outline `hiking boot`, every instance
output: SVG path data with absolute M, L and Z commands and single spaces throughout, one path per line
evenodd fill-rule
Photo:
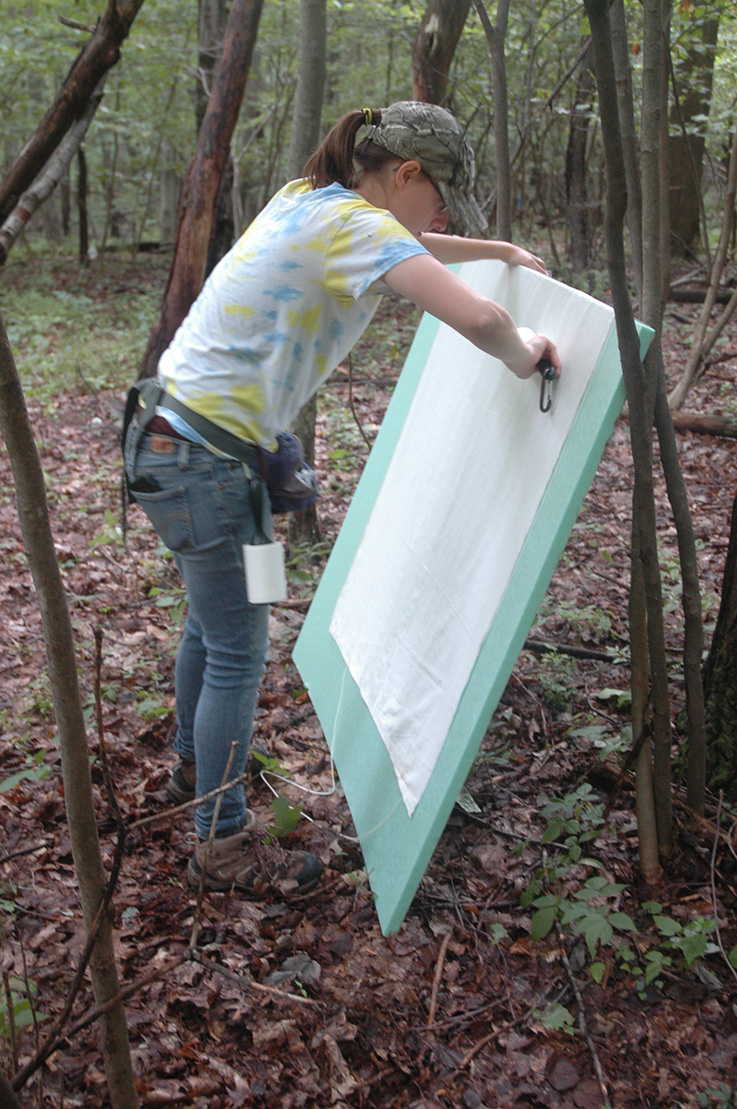
M 184 804 L 195 799 L 196 775 L 196 763 L 181 759 L 175 765 L 165 788 L 166 797 L 175 804 L 179 805 Z M 249 752 L 246 765 L 246 770 L 252 778 L 258 777 L 263 765 L 260 757 L 267 759 L 271 757 L 268 749 L 253 743 L 249 748 Z
M 178 805 L 194 800 L 195 796 L 196 774 L 196 763 L 180 760 L 175 764 L 165 789 L 167 798 Z
M 212 841 L 203 887 L 212 891 L 225 892 L 232 889 L 248 897 L 261 900 L 271 895 L 286 896 L 305 893 L 314 888 L 322 873 L 322 865 L 312 853 L 285 850 L 266 831 L 249 810 L 245 828 L 236 834 Z M 189 860 L 187 875 L 190 886 L 198 889 L 203 870 L 207 843 L 200 842 Z

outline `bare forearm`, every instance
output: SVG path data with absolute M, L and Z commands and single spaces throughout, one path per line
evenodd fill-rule
M 547 272 L 544 262 L 526 250 L 511 243 L 502 241 L 465 238 L 458 236 L 429 232 L 419 235 L 419 240 L 436 259 L 446 265 L 479 260 L 498 260 L 511 265 L 524 265 L 543 273 Z
M 444 264 L 450 264 L 483 259 L 494 259 L 505 260 L 506 248 L 511 244 L 482 239 L 464 238 L 460 236 L 427 232 L 419 235 L 420 242 L 435 257 Z
M 388 271 L 383 277 L 387 285 L 459 332 L 480 349 L 504 362 L 518 377 L 525 378 L 535 374 L 537 363 L 544 357 L 550 359 L 558 372 L 560 361 L 554 344 L 544 336 L 536 335 L 528 339 L 521 337 L 509 312 L 502 306 L 477 292 L 439 262 L 424 253 L 405 260 Z

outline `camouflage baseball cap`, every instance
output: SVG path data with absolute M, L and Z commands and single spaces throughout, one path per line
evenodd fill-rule
M 368 139 L 404 160 L 417 160 L 428 177 L 432 178 L 440 192 L 454 222 L 464 234 L 480 234 L 487 228 L 487 221 L 473 195 L 475 172 L 474 154 L 460 122 L 447 110 L 437 105 L 416 101 L 402 101 L 381 110 L 381 122 L 369 128 Z

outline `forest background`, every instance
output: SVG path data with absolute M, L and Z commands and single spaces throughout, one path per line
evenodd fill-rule
M 69 416 L 68 401 L 84 410 L 87 398 L 119 398 L 138 373 L 178 227 L 177 200 L 196 140 L 222 34 L 226 5 L 147 1 L 140 8 L 72 168 L 10 248 L 0 295 L 24 390 L 51 445 L 54 412 Z M 605 211 L 607 181 L 596 85 L 587 57 L 589 26 L 580 4 L 548 4 L 522 12 L 509 11 L 504 37 L 510 154 L 508 214 L 514 239 L 547 255 L 555 277 L 609 300 Z M 703 299 L 729 206 L 736 67 L 734 6 L 682 4 L 669 13 L 670 110 L 669 231 L 663 261 L 665 300 L 682 294 Z M 419 62 L 432 48 L 432 18 L 450 5 L 372 2 L 327 4 L 327 68 L 319 133 L 347 109 L 425 94 Z M 264 4 L 243 103 L 230 145 L 231 234 L 237 235 L 287 177 L 300 55 L 298 2 Z M 0 41 L 0 93 L 6 107 L 2 140 L 4 165 L 11 168 L 100 15 L 96 4 L 75 3 L 72 12 L 50 2 L 11 5 Z M 478 192 L 494 226 L 499 217 L 498 92 L 479 5 L 463 5 L 469 12 L 447 76 L 432 91 L 462 118 L 477 152 Z M 19 696 L 33 665 L 11 662 L 3 715 L 3 757 L 9 772 L 0 784 L 14 847 L 21 843 L 11 818 L 21 802 L 59 789 L 58 755 L 44 730 L 52 699 L 44 687 L 43 663 L 34 656 L 33 695 Z M 514 925 L 541 942 L 559 927 L 592 938 L 587 982 L 600 984 L 611 973 L 599 956 L 616 931 L 630 927 L 609 898 L 620 895 L 578 880 L 579 906 L 597 898 L 604 904 L 588 915 L 573 914 L 560 885 L 575 886 L 569 824 L 551 816 L 541 840 L 564 844 L 555 879 L 532 866 L 524 892 L 537 911 Z M 340 476 L 325 501 L 324 544 L 293 554 L 294 613 L 301 611 L 339 518 L 362 455 L 347 430 L 357 411 L 329 392 L 319 419 L 341 427 L 337 447 L 323 448 L 323 465 Z M 587 726 L 593 747 L 615 739 L 623 752 L 618 774 L 626 774 L 628 695 L 617 680 L 607 701 L 624 711 L 614 735 L 564 691 L 581 686 L 563 650 L 538 671 L 549 708 L 558 709 L 564 743 Z M 10 1044 L 11 1073 L 19 1074 L 17 1033 L 36 1016 L 31 977 L 19 972 L 23 934 L 36 918 L 12 881 L 5 902 L 14 940 L 0 1015 Z M 662 989 L 664 962 L 687 947 L 687 968 L 715 953 L 712 933 L 721 916 L 713 896 L 711 924 L 705 915 L 685 939 L 686 918 L 654 914 L 676 946 L 654 945 L 640 970 L 649 985 Z M 359 357 L 375 358 L 370 395 L 359 395 L 373 426 L 380 417 L 379 385 L 406 345 L 405 315 L 391 303 Z M 553 622 L 586 639 L 595 624 L 614 651 L 627 651 L 621 618 L 590 598 L 578 607 L 558 596 Z M 731 431 L 733 381 L 728 372 L 734 342 L 725 328 L 714 343 L 698 395 Z M 124 728 L 152 740 L 145 718 L 171 719 L 168 682 L 130 671 L 123 683 L 138 690 Z M 582 762 L 576 757 L 568 768 L 572 780 L 556 782 L 568 820 L 597 822 L 598 798 L 578 795 Z M 642 111 L 645 26 L 639 8 L 626 8 L 635 116 Z M 688 327 L 699 320 L 685 308 L 669 316 L 663 345 L 680 349 L 668 366 L 670 388 L 688 359 Z M 106 543 L 118 550 L 113 491 L 108 481 L 103 530 L 77 516 L 76 527 L 91 540 L 88 557 Z M 151 587 L 152 629 L 159 613 L 176 614 L 181 598 L 166 571 Z M 719 801 L 707 831 L 732 854 L 729 802 Z M 343 1071 L 321 1041 L 315 1070 L 333 1095 Z M 719 281 L 722 302 L 730 300 L 734 213 Z M 351 1062 L 352 1097 L 360 1104 L 367 1063 L 358 1052 Z M 567 1020 L 556 1010 L 540 1009 L 535 1034 Z M 80 645 L 88 686 L 94 671 L 91 638 Z M 726 1105 L 732 1089 L 706 1091 L 707 1077 L 698 1095 Z M 631 949 L 615 945 L 617 973 L 623 978 Z M 708 527 L 724 537 L 730 526 L 725 509 L 720 524 L 710 514 Z M 566 1052 L 558 1044 L 542 1066 L 546 1075 Z M 678 746 L 681 696 L 677 691 L 671 709 Z M 708 632 L 716 614 L 711 592 L 704 601 Z M 526 715 L 509 703 L 504 711 L 517 728 Z M 419 1087 L 427 1089 L 445 1073 L 431 1067 Z M 634 298 L 638 296 L 634 251 L 629 276 Z M 94 1087 L 94 1064 L 76 1082 Z M 75 552 L 67 569 L 75 571 L 86 558 Z M 588 831 L 579 824 L 575 836 L 579 851 Z M 678 666 L 669 655 L 670 674 L 679 687 Z M 19 650 L 24 637 L 15 631 L 9 648 Z M 209 36 L 203 36 L 203 13 L 211 14 Z M 675 592 L 672 563 L 666 562 L 666 578 Z

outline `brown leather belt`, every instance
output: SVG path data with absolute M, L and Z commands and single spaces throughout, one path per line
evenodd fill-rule
M 148 433 L 158 435 L 164 435 L 171 438 L 187 441 L 185 437 L 175 430 L 163 416 L 157 414 L 146 424 L 145 431 Z

